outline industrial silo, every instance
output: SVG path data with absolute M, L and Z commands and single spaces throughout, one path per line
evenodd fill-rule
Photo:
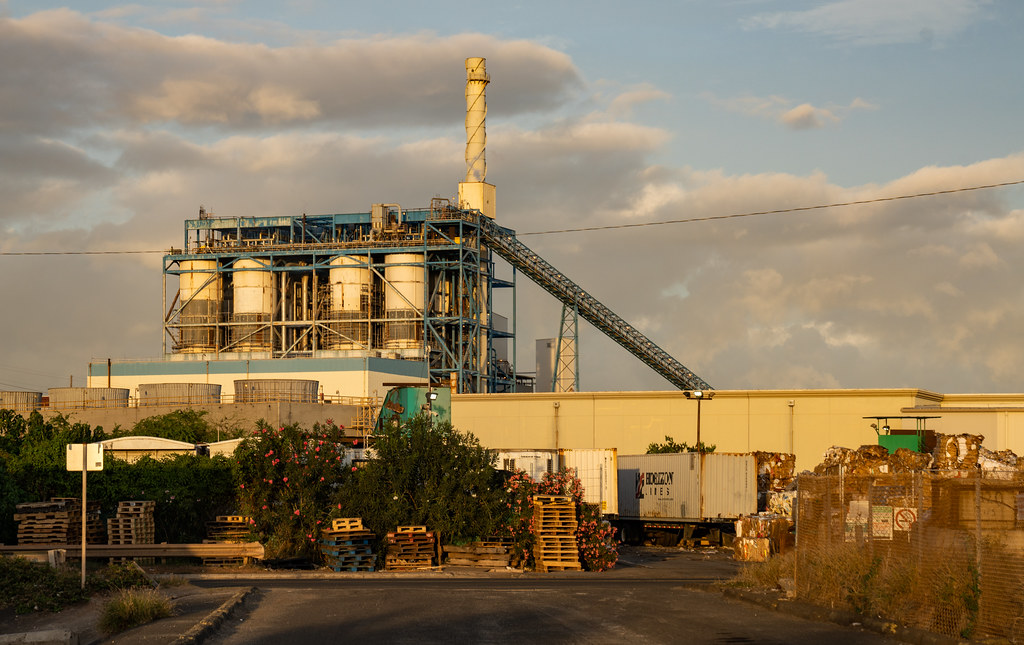
M 139 384 L 139 406 L 172 406 L 202 404 L 220 404 L 221 385 L 208 383 L 158 383 L 154 384 Z
M 26 414 L 41 407 L 42 392 L 14 391 L 0 391 L 0 409 L 12 410 L 16 412 Z
M 273 273 L 268 259 L 238 259 L 234 264 L 232 293 L 233 297 L 232 332 L 230 349 L 239 352 L 271 352 L 272 345 L 271 321 L 277 294 Z
M 319 381 L 315 380 L 291 379 L 246 379 L 234 381 L 236 403 L 275 402 L 279 401 L 299 403 L 313 403 L 317 402 L 319 387 Z
M 217 351 L 217 325 L 222 297 L 221 275 L 217 272 L 217 260 L 188 260 L 180 262 L 181 268 L 179 294 L 182 304 L 179 320 L 181 327 L 181 333 L 178 351 L 182 353 L 204 353 Z
M 48 389 L 49 405 L 50 409 L 61 410 L 93 409 L 100 408 L 124 408 L 128 407 L 129 389 L 125 388 L 69 387 Z
M 349 256 L 343 255 L 335 258 L 330 262 L 331 268 L 329 273 L 330 287 L 330 320 L 329 327 L 332 333 L 326 335 L 323 345 L 325 349 L 361 349 L 369 347 L 369 310 L 371 286 L 371 273 L 369 267 L 369 258 L 365 256 Z
M 393 350 L 412 349 L 419 349 L 423 347 L 424 283 L 425 272 L 424 256 L 420 254 L 401 253 L 386 255 L 385 277 L 386 281 L 384 296 L 385 318 L 385 333 L 384 348 Z

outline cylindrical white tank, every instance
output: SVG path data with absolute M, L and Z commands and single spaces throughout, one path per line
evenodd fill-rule
M 129 388 L 99 388 L 77 387 L 63 387 L 61 388 L 50 388 L 48 392 L 50 408 L 57 410 L 65 410 L 103 408 L 123 408 L 128 406 Z
M 13 391 L 0 391 L 0 409 L 14 410 L 14 412 L 26 414 L 41 407 L 42 392 Z
M 384 304 L 385 310 L 385 349 L 420 349 L 423 344 L 424 286 L 425 271 L 423 254 L 400 253 L 386 255 Z
M 156 384 L 139 384 L 139 406 L 210 404 L 220 403 L 221 385 L 208 383 L 156 383 Z
M 178 321 L 182 324 L 180 341 L 177 351 L 181 353 L 200 353 L 216 351 L 216 329 L 222 297 L 222 286 L 221 277 L 217 272 L 217 262 L 213 260 L 189 260 L 180 262 L 179 297 L 183 304 Z
M 269 259 L 238 259 L 234 264 L 233 283 L 233 312 L 232 321 L 237 324 L 232 326 L 232 350 L 242 352 L 271 352 L 272 337 L 270 323 L 277 295 L 277 290 Z
M 330 318 L 334 321 L 329 326 L 335 333 L 325 336 L 324 347 L 330 349 L 362 349 L 368 347 L 369 335 L 369 309 L 371 285 L 371 273 L 369 267 L 369 258 L 365 256 L 343 256 L 332 259 L 330 263 L 332 267 L 329 272 L 330 288 Z
M 299 403 L 313 403 L 317 402 L 319 387 L 319 381 L 315 380 L 291 379 L 245 379 L 234 381 L 235 403 L 275 402 L 279 401 Z

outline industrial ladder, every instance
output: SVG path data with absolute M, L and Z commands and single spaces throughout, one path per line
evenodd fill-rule
M 609 309 L 518 240 L 512 230 L 499 226 L 487 217 L 480 216 L 479 227 L 485 244 L 493 251 L 551 294 L 566 306 L 576 306 L 582 317 L 681 390 L 708 390 L 712 389 L 706 382 L 672 357 L 643 334 Z

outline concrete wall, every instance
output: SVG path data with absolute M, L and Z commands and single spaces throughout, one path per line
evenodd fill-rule
M 798 470 L 810 469 L 819 463 L 826 449 L 835 445 L 850 447 L 878 443 L 867 416 L 940 416 L 927 422 L 927 428 L 950 434 L 968 433 L 985 435 L 985 446 L 994 450 L 1009 448 L 1024 455 L 1024 395 L 943 395 L 916 389 L 844 390 L 714 391 L 714 398 L 701 403 L 701 440 L 723 452 L 775 451 L 796 453 Z M 586 392 L 580 393 L 453 396 L 453 424 L 460 430 L 473 432 L 487 448 L 504 449 L 615 448 L 619 455 L 644 453 L 651 442 L 663 442 L 666 435 L 693 445 L 696 441 L 697 402 L 678 392 Z M 892 428 L 915 428 L 914 420 L 893 421 Z
M 264 403 L 238 404 L 192 405 L 191 409 L 208 411 L 205 419 L 215 426 L 226 428 L 234 427 L 251 430 L 257 420 L 262 419 L 271 425 L 278 427 L 296 422 L 305 427 L 310 427 L 316 422 L 324 422 L 329 419 L 338 424 L 350 428 L 357 412 L 356 406 L 331 404 L 274 402 Z M 182 406 L 147 406 L 143 407 L 80 410 L 61 412 L 73 422 L 83 422 L 95 426 L 102 426 L 108 433 L 116 427 L 131 428 L 142 419 L 169 413 L 178 409 Z M 46 419 L 58 412 L 45 409 L 40 411 Z

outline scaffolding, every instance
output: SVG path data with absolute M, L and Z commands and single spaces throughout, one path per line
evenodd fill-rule
M 514 337 L 514 332 L 494 330 L 489 321 L 493 288 L 514 288 L 514 282 L 495 278 L 491 253 L 483 244 L 476 215 L 452 207 L 447 199 L 434 199 L 429 209 L 402 209 L 398 204 L 375 204 L 369 213 L 284 217 L 215 217 L 200 208 L 200 218 L 186 220 L 184 246 L 164 256 L 164 355 L 177 354 L 181 358 L 319 358 L 369 356 L 425 362 L 432 385 L 450 385 L 457 392 L 513 391 L 515 382 L 515 367 L 497 359 L 493 339 Z

